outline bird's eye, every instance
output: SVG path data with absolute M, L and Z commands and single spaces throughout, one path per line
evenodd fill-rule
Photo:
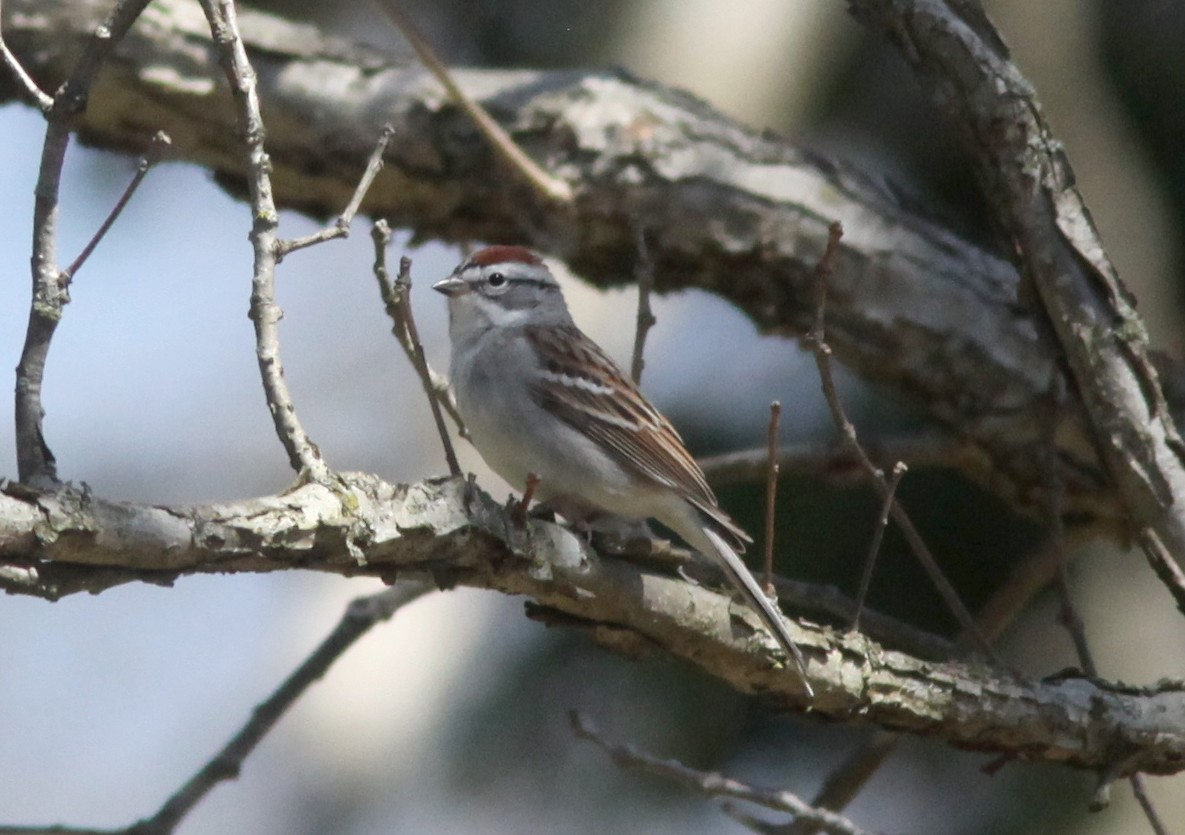
M 492 288 L 498 288 L 504 286 L 507 280 L 505 275 L 501 272 L 493 272 L 488 276 L 487 281 L 488 285 Z

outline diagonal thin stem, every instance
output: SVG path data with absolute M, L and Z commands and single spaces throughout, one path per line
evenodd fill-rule
M 569 713 L 572 730 L 577 738 L 592 742 L 604 751 L 620 769 L 632 768 L 663 776 L 715 798 L 732 798 L 749 802 L 777 811 L 786 812 L 832 835 L 870 835 L 866 831 L 838 813 L 811 806 L 789 791 L 777 789 L 762 789 L 726 777 L 720 774 L 695 770 L 674 759 L 662 759 L 643 752 L 631 745 L 615 744 L 606 740 L 588 718 L 576 710 Z
M 825 398 L 834 422 L 842 437 L 884 501 L 890 498 L 888 481 L 883 472 L 876 467 L 859 443 L 855 427 L 847 417 L 839 398 L 831 368 L 831 350 L 825 339 L 825 313 L 828 276 L 833 269 L 843 231 L 840 222 L 830 224 L 827 248 L 815 267 L 816 316 L 814 325 L 806 337 L 814 356 Z M 900 502 L 893 499 L 890 514 L 950 611 L 954 614 L 965 634 L 971 637 L 985 655 L 998 663 L 998 657 L 944 573 Z
M 770 417 L 768 427 L 767 452 L 767 462 L 764 552 L 763 567 L 764 571 L 763 586 L 767 593 L 776 596 L 776 591 L 773 580 L 773 560 L 776 512 L 776 499 L 780 469 L 777 458 L 777 439 L 778 427 L 781 414 L 781 405 L 779 401 L 773 401 L 770 405 Z
M 449 407 L 447 388 L 442 392 L 438 385 L 437 377 L 430 367 L 419 339 L 410 302 L 411 280 L 410 274 L 411 258 L 401 257 L 400 270 L 395 282 L 391 282 L 386 262 L 386 250 L 391 238 L 391 230 L 384 219 L 374 223 L 371 234 L 375 250 L 374 271 L 386 311 L 393 322 L 392 332 L 407 355 L 421 380 L 444 451 L 451 475 L 458 476 L 462 473 L 443 418 L 441 400 Z M 450 410 L 464 434 L 464 429 L 454 407 Z
M 32 295 L 25 339 L 16 373 L 14 413 L 18 475 L 21 482 L 40 488 L 51 488 L 58 484 L 56 462 L 45 438 L 42 393 L 45 368 L 52 339 L 69 298 L 68 284 L 57 264 L 57 229 L 61 175 L 73 120 L 85 107 L 88 92 L 102 64 L 150 0 L 120 0 L 92 35 L 67 80 L 58 90 L 45 114 L 47 123 L 35 193 L 33 220 Z
M 70 283 L 111 228 L 141 184 L 149 171 L 160 160 L 172 141 L 168 134 L 163 131 L 159 131 L 153 136 L 148 149 L 138 162 L 136 172 L 110 212 L 94 235 L 75 259 L 61 274 L 60 278 L 66 285 Z
M 858 630 L 860 621 L 885 532 L 888 526 L 889 516 L 893 506 L 897 489 L 908 467 L 902 462 L 897 462 L 892 471 L 889 481 L 887 493 L 884 498 L 881 511 L 870 546 L 856 599 L 856 610 L 849 629 Z
M 393 125 L 386 123 L 380 133 L 380 137 L 368 160 L 367 165 L 348 204 L 332 224 L 321 230 L 299 238 L 277 240 L 274 245 L 277 262 L 281 261 L 289 253 L 333 239 L 349 237 L 350 226 L 374 180 L 383 167 L 383 157 L 394 133 Z
M 27 72 L 11 51 L 3 36 L 2 28 L 0 28 L 0 60 L 7 67 L 27 96 L 43 113 L 48 113 L 54 104 L 54 99 L 41 90 L 37 84 Z M 2 3 L 0 3 L 0 22 L 3 18 L 2 9 Z
M 638 301 L 635 336 L 631 366 L 631 376 L 635 384 L 640 384 L 645 364 L 644 354 L 645 344 L 649 331 L 657 322 L 650 304 L 650 299 L 654 282 L 654 267 L 645 238 L 645 233 L 640 223 L 636 223 L 635 236 L 638 260 L 635 272 L 638 291 Z
M 454 103 L 472 119 L 483 136 L 511 167 L 521 173 L 534 189 L 548 199 L 560 203 L 570 203 L 574 196 L 570 185 L 548 173 L 523 152 L 511 137 L 489 114 L 482 106 L 462 91 L 410 18 L 398 6 L 395 0 L 376 0 L 377 4 L 410 43 L 423 63 L 442 85 Z

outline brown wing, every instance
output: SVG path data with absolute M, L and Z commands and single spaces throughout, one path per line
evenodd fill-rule
M 573 427 L 599 442 L 624 465 L 660 484 L 675 488 L 740 544 L 753 541 L 721 509 L 700 468 L 669 421 L 653 407 L 633 382 L 597 345 L 574 326 L 526 328 L 527 337 L 537 350 L 541 360 L 541 379 L 532 389 L 538 402 Z

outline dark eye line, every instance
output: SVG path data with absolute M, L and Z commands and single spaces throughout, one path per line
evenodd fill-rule
M 489 275 L 486 280 L 489 285 L 493 287 L 500 287 L 507 283 L 512 283 L 518 285 L 531 285 L 541 287 L 545 287 L 550 286 L 549 282 L 537 279 L 522 277 L 517 277 L 509 278 L 503 273 L 497 272 Z M 501 280 L 495 282 L 495 278 Z

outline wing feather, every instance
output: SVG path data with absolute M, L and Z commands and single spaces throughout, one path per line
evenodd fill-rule
M 680 492 L 739 544 L 753 541 L 721 509 L 699 466 L 688 451 L 676 429 L 645 397 L 633 382 L 603 350 L 573 325 L 554 327 L 528 327 L 525 334 L 541 356 L 540 380 L 531 389 L 538 402 L 574 428 L 597 441 L 622 464 L 649 479 Z

